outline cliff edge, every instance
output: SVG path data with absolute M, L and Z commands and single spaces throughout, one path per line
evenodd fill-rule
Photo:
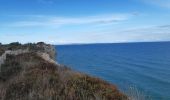
M 1 45 L 0 48 L 0 100 L 127 100 L 127 96 L 122 93 L 113 85 L 109 83 L 98 78 L 92 77 L 88 75 L 76 72 L 67 67 L 63 65 L 58 64 L 55 60 L 56 53 L 54 47 L 48 44 L 42 43 L 44 42 L 40 42 L 36 44 L 26 44 L 22 45 L 18 43 L 12 43 L 8 45 Z

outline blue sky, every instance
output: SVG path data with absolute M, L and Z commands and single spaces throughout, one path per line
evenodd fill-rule
M 158 41 L 170 41 L 170 0 L 0 0 L 0 42 L 5 44 L 16 41 L 23 43 L 43 41 L 48 43 L 57 44 L 84 43 L 106 43 L 129 42 L 135 42 Z

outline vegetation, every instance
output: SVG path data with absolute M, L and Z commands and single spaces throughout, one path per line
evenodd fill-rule
M 109 83 L 98 78 L 91 77 L 85 74 L 80 73 L 74 71 L 67 67 L 63 65 L 59 65 L 54 63 L 51 63 L 45 60 L 34 51 L 35 52 L 31 51 L 30 52 L 17 55 L 7 55 L 6 58 L 5 62 L 1 65 L 0 78 L 0 100 L 127 100 L 127 96 L 126 96 L 119 91 L 114 85 L 110 84 Z M 34 47 L 33 44 L 27 44 L 27 46 L 29 45 L 33 45 L 30 47 Z
M 153 100 L 150 95 L 145 95 L 144 90 L 143 92 L 136 87 L 137 86 L 132 85 L 131 86 L 127 86 L 126 90 L 125 88 L 124 91 L 127 96 L 128 96 L 129 100 Z M 146 92 L 146 91 L 145 90 L 145 92 Z
M 0 57 L 5 51 L 1 46 L 0 49 Z

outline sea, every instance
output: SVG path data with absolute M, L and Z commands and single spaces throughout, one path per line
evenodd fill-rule
M 56 45 L 57 54 L 56 60 L 60 63 L 68 66 L 74 70 L 91 75 L 92 76 L 100 78 L 108 82 L 117 86 L 119 90 L 130 95 L 135 95 L 139 98 L 145 98 L 145 100 L 170 100 L 170 42 L 145 42 L 141 43 L 110 43 L 88 44 L 83 44 L 61 45 Z

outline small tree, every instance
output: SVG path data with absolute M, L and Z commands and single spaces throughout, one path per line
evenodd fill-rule
M 22 45 L 18 42 L 12 42 L 14 43 L 10 43 L 8 46 L 8 50 L 15 50 L 20 48 L 21 46 Z
M 18 42 L 13 42 L 8 45 L 12 46 L 20 46 L 22 45 Z

